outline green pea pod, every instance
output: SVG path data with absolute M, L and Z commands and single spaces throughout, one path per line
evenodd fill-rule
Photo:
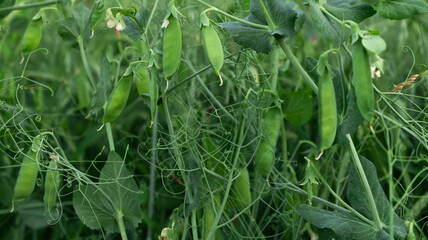
M 147 64 L 143 63 L 134 71 L 134 80 L 136 84 L 138 93 L 141 97 L 141 95 L 148 96 L 150 92 L 150 78 L 149 73 L 147 69 Z
M 266 114 L 263 123 L 262 133 L 262 138 L 257 148 L 255 155 L 255 160 L 256 170 L 263 176 L 267 176 L 272 168 L 275 155 L 275 151 L 278 138 L 282 121 L 282 117 L 281 112 L 278 108 L 270 108 Z
M 201 30 L 204 50 L 207 56 L 210 63 L 216 74 L 220 76 L 220 71 L 223 65 L 224 61 L 224 56 L 221 42 L 219 37 L 217 33 L 211 24 L 207 25 L 209 26 L 202 26 Z
M 23 36 L 21 46 L 21 53 L 22 57 L 26 56 L 27 55 L 33 51 L 36 50 L 40 43 L 42 36 L 42 32 L 43 34 L 42 28 L 43 22 L 41 17 L 37 18 L 39 19 L 33 19 L 27 28 Z
M 332 77 L 329 69 L 326 67 L 321 76 L 319 82 L 319 119 L 320 139 L 321 137 L 320 146 L 320 150 L 321 152 L 330 147 L 333 143 L 336 135 L 337 125 L 337 114 L 336 101 L 334 87 Z
M 163 71 L 165 79 L 169 78 L 176 72 L 179 67 L 181 62 L 182 44 L 182 34 L 180 24 L 178 19 L 171 14 L 168 18 L 169 23 L 165 29 L 164 33 L 163 46 Z
M 12 204 L 23 201 L 29 196 L 30 196 L 34 189 L 36 183 L 39 166 L 40 151 L 35 151 L 31 148 L 26 154 L 22 162 L 21 166 L 17 180 L 15 184 L 14 193 L 12 200 Z
M 362 116 L 371 123 L 373 123 L 374 113 L 374 93 L 371 76 L 369 58 L 367 52 L 364 48 L 360 39 L 354 45 L 352 56 L 353 80 L 357 102 L 357 105 Z
M 248 206 L 252 202 L 251 197 L 250 183 L 248 170 L 245 168 L 241 168 L 237 170 L 240 172 L 240 176 L 236 178 L 233 183 L 232 188 L 232 192 L 234 196 L 237 200 L 236 203 L 237 207 L 241 210 Z
M 151 120 L 151 124 L 153 124 L 155 117 L 157 109 L 158 93 L 158 78 L 159 80 L 158 72 L 155 66 L 153 65 L 151 72 L 150 87 L 149 91 L 150 99 L 150 103 L 151 115 L 152 119 Z
M 132 72 L 131 74 L 122 77 L 117 84 L 113 90 L 108 100 L 103 121 L 103 124 L 113 121 L 119 117 L 126 105 L 130 92 L 132 84 L 133 76 Z
M 49 212 L 53 209 L 54 209 L 57 198 L 57 193 L 59 188 L 60 182 L 60 177 L 59 172 L 57 169 L 57 164 L 55 161 L 51 161 L 49 165 L 49 169 L 47 171 L 45 182 L 45 186 L 44 201 L 46 210 Z

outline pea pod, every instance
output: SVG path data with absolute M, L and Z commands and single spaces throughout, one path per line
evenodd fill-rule
M 132 84 L 133 76 L 132 72 L 131 73 L 127 75 L 122 77 L 117 84 L 113 90 L 110 96 L 106 107 L 104 116 L 103 123 L 111 122 L 118 118 L 122 112 L 126 105 L 130 92 Z
M 329 69 L 326 67 L 322 73 L 320 77 L 319 84 L 319 119 L 320 139 L 321 137 L 320 146 L 320 150 L 321 152 L 330 147 L 333 143 L 336 135 L 337 125 L 337 114 L 336 101 L 334 87 L 332 77 Z
M 208 26 L 203 25 L 201 31 L 203 43 L 204 50 L 212 67 L 214 71 L 220 78 L 221 80 L 220 71 L 224 62 L 224 56 L 221 42 L 219 37 L 217 33 L 211 24 L 207 25 Z
M 40 135 L 34 139 L 32 146 L 28 151 L 25 156 L 22 162 L 21 166 L 17 180 L 15 184 L 14 193 L 12 200 L 12 205 L 15 203 L 20 202 L 24 200 L 29 196 L 30 196 L 34 189 L 36 183 L 39 166 L 39 161 L 41 152 L 40 151 L 42 140 L 42 136 Z
M 263 176 L 267 176 L 269 173 L 273 165 L 275 151 L 278 138 L 280 130 L 282 119 L 281 111 L 277 108 L 270 108 L 266 114 L 264 119 L 262 131 L 262 138 L 257 148 L 255 155 L 255 160 L 256 170 Z
M 373 122 L 374 112 L 374 93 L 371 76 L 370 69 L 370 65 L 368 55 L 362 44 L 361 40 L 358 40 L 354 45 L 352 56 L 353 80 L 357 102 L 357 105 L 362 116 L 371 123 Z
M 164 33 L 163 46 L 163 71 L 165 79 L 169 78 L 176 72 L 179 67 L 181 62 L 182 44 L 182 36 L 180 24 L 178 19 L 171 14 L 167 20 L 169 22 L 165 29 Z
M 149 95 L 150 87 L 150 80 L 149 73 L 147 69 L 147 64 L 143 63 L 138 66 L 136 70 L 135 72 L 134 70 L 134 80 L 136 84 L 138 93 L 140 96 L 143 95 Z
M 242 210 L 243 209 L 248 206 L 252 202 L 251 197 L 250 183 L 248 170 L 245 168 L 239 168 L 238 171 L 240 174 L 234 181 L 232 187 L 232 192 L 235 198 L 237 199 L 236 204 L 238 208 Z
M 208 205 L 204 207 L 203 224 L 202 229 L 203 235 L 203 239 L 207 239 L 208 240 L 208 236 L 211 229 L 213 225 L 215 217 L 215 212 L 211 203 L 208 203 Z M 221 197 L 219 194 L 215 194 L 217 195 L 214 195 L 214 203 L 217 209 L 221 208 L 220 207 Z M 214 240 L 216 239 L 216 235 L 220 235 L 221 234 L 219 230 L 216 230 L 216 234 L 212 236 L 209 240 Z
M 36 18 L 38 19 L 33 19 L 27 28 L 22 38 L 21 49 L 21 53 L 22 57 L 26 56 L 27 55 L 33 51 L 36 50 L 40 43 L 42 36 L 42 32 L 43 34 L 42 28 L 43 22 L 41 17 Z
M 44 201 L 46 210 L 49 212 L 54 208 L 57 198 L 57 193 L 59 188 L 60 182 L 60 177 L 59 173 L 57 169 L 57 164 L 55 161 L 51 161 L 49 165 L 49 169 L 47 171 L 45 182 L 45 186 Z

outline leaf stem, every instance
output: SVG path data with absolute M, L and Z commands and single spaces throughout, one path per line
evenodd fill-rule
M 19 10 L 31 8 L 36 8 L 51 5 L 58 3 L 60 1 L 47 1 L 45 2 L 34 3 L 23 5 L 17 6 L 13 6 L 2 8 L 0 8 L 0 12 L 9 11 Z
M 371 208 L 372 216 L 377 228 L 380 229 L 384 226 L 380 219 L 376 204 L 369 184 L 363 168 L 357 152 L 354 145 L 351 137 L 350 134 L 346 134 L 346 138 L 348 139 L 352 158 L 363 185 L 364 188 L 369 202 L 369 207 Z
M 213 11 L 215 11 L 225 16 L 234 20 L 245 24 L 253 27 L 262 29 L 269 30 L 269 27 L 265 25 L 258 24 L 248 21 L 242 19 L 229 14 L 211 5 L 204 2 L 205 1 L 197 0 L 201 3 L 211 8 L 205 10 L 204 12 Z
M 349 210 L 358 217 L 362 220 L 371 225 L 375 227 L 376 227 L 375 223 L 364 216 L 350 206 L 343 200 L 342 201 L 341 197 L 336 194 L 333 189 L 329 186 L 328 182 L 324 179 L 322 175 L 317 169 L 313 163 L 313 162 L 309 160 L 312 168 L 318 177 L 331 194 L 347 209 Z
M 270 16 L 270 14 L 266 7 L 265 6 L 263 2 L 263 0 L 259 0 L 259 3 L 264 16 L 267 23 L 268 23 L 269 29 L 270 31 L 274 31 L 276 29 L 276 25 L 275 24 Z
M 111 126 L 110 122 L 109 122 L 105 124 L 107 134 L 109 145 L 110 151 L 115 151 L 115 148 L 114 141 L 112 133 Z
M 318 95 L 318 88 L 317 86 L 312 79 L 308 74 L 303 68 L 292 52 L 290 48 L 287 45 L 282 37 L 276 36 L 275 38 L 277 42 L 288 58 L 293 65 L 302 77 L 305 82 L 310 86 L 316 95 Z
M 119 229 L 121 236 L 122 240 L 126 240 L 128 239 L 127 237 L 125 228 L 123 220 L 123 214 L 120 210 L 116 211 L 116 215 L 118 224 L 119 225 Z

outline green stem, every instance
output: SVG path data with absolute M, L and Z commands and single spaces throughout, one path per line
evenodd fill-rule
M 313 163 L 313 162 L 309 160 L 312 168 L 318 177 L 324 185 L 328 190 L 334 197 L 336 199 L 347 209 L 364 221 L 373 226 L 376 227 L 376 226 L 373 221 L 372 221 L 368 219 L 350 206 L 343 200 L 342 201 L 341 197 L 336 194 L 333 189 L 329 186 L 328 182 L 324 179 L 322 175 L 317 169 Z
M 320 4 L 318 4 L 318 6 L 322 12 L 326 14 L 329 17 L 341 25 L 343 25 L 348 28 L 350 29 L 351 27 L 348 25 L 344 23 L 347 23 L 339 19 L 333 15 L 328 11 Z
M 291 50 L 287 45 L 282 37 L 276 36 L 275 38 L 277 42 L 281 48 L 287 56 L 290 61 L 302 77 L 305 82 L 310 86 L 315 93 L 317 96 L 318 94 L 318 88 L 317 86 L 312 79 L 304 69 L 294 55 Z
M 51 5 L 58 3 L 60 1 L 47 1 L 45 2 L 33 3 L 24 5 L 16 6 L 7 7 L 3 8 L 0 8 L 0 12 L 9 11 L 19 10 L 31 8 L 36 8 Z
M 94 79 L 88 63 L 85 52 L 84 47 L 83 41 L 83 37 L 79 35 L 77 39 L 79 47 L 83 65 L 88 78 L 89 79 L 93 89 L 97 89 L 96 88 L 95 80 Z
M 111 128 L 111 124 L 109 122 L 105 124 L 105 126 L 107 134 L 109 145 L 110 151 L 115 151 L 115 148 L 114 141 Z
M 232 19 L 250 26 L 262 29 L 269 30 L 269 27 L 265 25 L 258 24 L 244 20 L 240 18 L 236 17 L 225 12 L 209 4 L 204 2 L 205 1 L 197 0 L 201 3 L 209 7 L 209 9 L 204 10 L 204 12 L 213 11 L 215 11 Z
M 262 11 L 266 21 L 268 23 L 269 29 L 270 31 L 274 31 L 276 28 L 276 26 L 272 19 L 271 19 L 269 11 L 267 9 L 264 4 L 262 0 L 259 0 L 260 7 Z
M 363 168 L 357 152 L 354 145 L 351 137 L 350 134 L 346 134 L 346 138 L 347 138 L 349 142 L 349 146 L 351 150 L 351 155 L 356 168 L 361 180 L 367 196 L 369 203 L 369 207 L 371 208 L 372 216 L 377 228 L 380 229 L 382 228 L 383 224 L 380 219 L 379 215 L 373 195 L 369 184 Z
M 246 113 L 244 112 L 243 116 L 240 122 L 237 141 L 236 142 L 236 148 L 234 152 L 232 166 L 229 175 L 227 184 L 223 198 L 220 208 L 217 213 L 209 233 L 208 234 L 207 239 L 211 239 L 213 236 L 218 227 L 217 227 L 224 210 L 226 203 L 228 199 L 231 188 L 233 182 L 234 174 L 238 161 L 241 148 L 243 144 L 244 138 L 245 115 Z
M 117 221 L 119 226 L 119 230 L 121 235 L 122 240 L 126 240 L 128 239 L 127 237 L 125 228 L 123 218 L 123 214 L 122 212 L 118 210 L 116 213 Z

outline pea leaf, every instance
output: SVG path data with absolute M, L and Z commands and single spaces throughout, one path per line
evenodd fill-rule
M 323 4 L 323 6 L 326 10 L 339 19 L 344 20 L 350 20 L 359 23 L 368 18 L 374 15 L 376 12 L 373 8 L 373 7 L 367 4 L 362 3 L 364 4 L 349 5 L 345 3 L 330 3 L 330 0 L 329 3 Z
M 347 144 L 348 141 L 345 136 L 347 134 L 351 134 L 355 132 L 358 127 L 362 122 L 364 119 L 359 110 L 356 101 L 355 93 L 353 85 L 351 85 L 351 88 L 348 94 L 347 100 L 348 106 L 347 104 L 347 109 L 345 115 L 345 117 L 342 122 L 338 127 L 337 135 L 336 136 L 336 140 L 339 144 L 343 145 Z
M 317 4 L 311 2 L 310 5 L 310 14 L 312 22 L 313 25 L 318 32 L 328 38 L 333 40 L 337 40 L 340 39 L 341 27 L 323 13 Z
M 362 165 L 365 173 L 373 195 L 380 219 L 385 226 L 384 229 L 389 232 L 390 221 L 389 208 L 390 204 L 378 180 L 378 178 L 374 164 L 362 156 L 359 156 Z M 353 163 L 351 164 L 349 172 L 349 180 L 347 188 L 347 198 L 353 208 L 362 214 L 371 219 L 371 213 L 368 199 L 358 173 Z M 395 212 L 394 215 L 394 235 L 403 239 L 406 235 L 406 228 L 404 224 L 404 220 L 399 217 Z
M 383 38 L 378 35 L 367 35 L 363 38 L 362 39 L 362 43 L 365 49 L 375 54 L 379 54 L 386 50 L 387 46 L 386 43 Z
M 143 7 L 142 7 L 135 16 L 135 19 L 131 17 L 127 16 L 125 16 L 123 20 L 124 20 L 126 27 L 123 32 L 128 35 L 129 38 L 134 41 L 137 41 L 141 39 L 141 33 L 142 35 L 145 27 L 146 27 L 149 15 L 149 12 Z
M 428 4 L 423 0 L 377 0 L 373 7 L 378 11 L 379 15 L 383 17 L 383 18 L 392 19 L 398 20 L 408 18 L 421 13 L 428 13 Z
M 284 99 L 284 102 L 282 106 L 284 116 L 292 125 L 299 126 L 303 124 L 308 122 L 312 116 L 313 112 L 312 96 L 310 91 L 301 91 L 299 92 L 288 92 L 283 94 L 282 99 Z
M 278 35 L 282 37 L 289 38 L 293 37 L 300 28 L 304 20 L 304 16 L 303 12 L 299 10 L 297 5 L 291 1 L 269 0 L 271 1 L 263 0 L 263 2 L 269 15 L 275 26 L 275 28 L 272 32 L 266 29 L 254 27 L 240 22 L 231 22 L 219 23 L 220 27 L 224 28 L 233 38 L 235 42 L 245 47 L 250 48 L 258 52 L 268 53 L 271 49 L 271 35 Z M 259 0 L 251 0 L 250 7 L 251 15 L 247 16 L 244 20 L 261 25 L 267 25 Z
M 138 194 L 138 188 L 136 183 L 129 171 L 127 170 L 123 160 L 116 152 L 110 152 L 106 164 L 101 170 L 100 179 L 97 186 L 81 184 L 77 185 L 73 194 L 73 206 L 80 220 L 87 226 L 92 229 L 101 229 L 102 227 L 108 232 L 119 232 L 117 220 L 120 216 L 123 218 L 124 224 L 126 229 L 136 228 L 141 221 L 142 215 L 140 207 L 140 198 Z
M 336 234 L 338 240 L 358 240 L 362 239 L 369 240 L 386 240 L 390 239 L 388 234 L 383 230 L 377 231 L 370 225 L 362 221 L 350 213 L 342 212 L 335 212 L 322 209 L 317 207 L 313 207 L 306 204 L 301 204 L 297 212 L 307 221 L 319 228 L 328 228 L 333 230 Z
M 276 35 L 279 35 L 283 37 L 290 37 L 294 36 L 295 32 L 295 25 L 297 17 L 297 12 L 293 9 L 296 5 L 290 1 L 272 0 L 262 0 L 273 22 L 277 26 L 273 33 Z M 250 10 L 254 16 L 265 21 L 265 17 L 262 11 L 261 5 L 259 0 L 252 0 L 250 3 Z
M 219 23 L 218 25 L 223 28 L 231 35 L 235 42 L 243 46 L 243 47 L 250 48 L 258 52 L 264 53 L 268 53 L 272 48 L 270 37 L 271 36 L 270 32 L 264 29 L 256 28 L 240 22 L 226 22 L 224 23 Z M 261 24 L 265 24 L 265 22 L 259 19 L 255 15 L 250 15 L 243 19 L 253 23 Z
M 298 212 L 301 216 L 312 224 L 320 228 L 328 228 L 333 230 L 336 234 L 339 240 L 357 240 L 361 239 L 374 240 L 384 240 L 391 239 L 389 226 L 390 222 L 389 213 L 389 208 L 390 204 L 380 184 L 379 184 L 375 166 L 368 160 L 362 156 L 359 156 L 362 165 L 371 189 L 380 218 L 384 226 L 381 230 L 377 230 L 370 225 L 364 222 L 349 212 L 335 212 L 313 207 L 303 204 L 299 207 Z M 349 172 L 349 181 L 347 187 L 347 196 L 351 206 L 360 213 L 371 219 L 371 213 L 365 191 L 358 173 L 352 163 Z M 404 224 L 404 220 L 400 218 L 394 212 L 394 238 L 403 239 L 406 235 L 406 228 Z

